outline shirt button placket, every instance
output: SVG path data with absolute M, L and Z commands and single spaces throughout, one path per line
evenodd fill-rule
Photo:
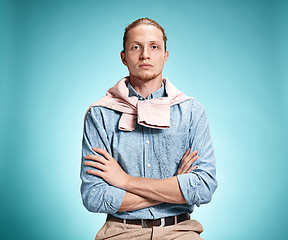
M 145 176 L 147 177 L 151 177 L 151 175 L 149 169 L 150 171 L 151 164 L 149 162 L 149 156 L 150 156 L 149 152 L 150 146 L 150 142 L 148 138 L 149 137 L 149 133 L 148 135 L 150 129 L 149 128 L 145 128 L 144 135 L 144 145 L 145 157 L 144 161 L 145 167 Z

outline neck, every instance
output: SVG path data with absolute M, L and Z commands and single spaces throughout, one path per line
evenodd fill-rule
M 152 93 L 161 88 L 162 82 L 162 73 L 155 78 L 147 81 L 139 79 L 136 77 L 132 75 L 130 75 L 130 82 L 133 87 L 139 94 L 145 98 L 146 98 Z

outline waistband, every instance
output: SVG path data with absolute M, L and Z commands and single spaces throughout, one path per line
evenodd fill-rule
M 162 218 L 153 220 L 147 219 L 122 219 L 114 216 L 110 214 L 107 215 L 107 217 L 106 221 L 110 221 L 119 222 L 126 224 L 129 224 L 140 225 L 144 228 L 151 228 L 156 226 L 160 227 L 169 226 L 179 223 L 186 220 L 190 220 L 190 215 L 189 213 L 185 213 L 179 215 L 167 217 Z

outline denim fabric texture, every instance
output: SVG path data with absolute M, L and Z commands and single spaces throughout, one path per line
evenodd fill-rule
M 81 175 L 82 184 L 81 189 L 82 198 L 84 206 L 91 212 L 108 213 L 120 218 L 131 219 L 156 219 L 164 217 L 176 215 L 188 212 L 192 213 L 195 205 L 199 207 L 202 204 L 208 203 L 211 199 L 212 195 L 217 187 L 215 161 L 213 146 L 209 130 L 208 120 L 204 108 L 200 102 L 194 98 L 175 105 L 171 106 L 170 117 L 170 128 L 166 129 L 158 129 L 146 127 L 136 124 L 135 130 L 131 132 L 123 131 L 118 129 L 118 123 L 122 113 L 103 107 L 92 107 L 88 112 L 84 124 L 82 148 Z M 198 165 L 198 168 L 189 173 L 183 174 L 177 176 L 180 188 L 187 204 L 177 204 L 163 203 L 155 206 L 133 211 L 125 212 L 117 212 L 120 207 L 126 191 L 107 184 L 103 179 L 87 173 L 87 170 L 92 168 L 88 166 L 84 165 L 85 156 L 98 154 L 91 149 L 94 147 L 104 149 L 109 152 L 120 165 L 126 173 L 132 176 L 162 179 L 171 177 L 175 175 L 184 154 L 191 147 L 191 151 L 198 150 L 199 157 L 193 165 Z M 146 99 L 166 97 L 165 83 L 163 82 L 161 88 L 149 95 Z M 145 101 L 145 98 L 139 95 L 129 82 L 128 82 L 129 96 L 137 96 L 139 101 Z

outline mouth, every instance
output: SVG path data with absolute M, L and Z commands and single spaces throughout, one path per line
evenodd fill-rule
M 145 63 L 140 65 L 139 64 L 139 68 L 146 69 L 152 68 L 153 66 L 153 65 Z

